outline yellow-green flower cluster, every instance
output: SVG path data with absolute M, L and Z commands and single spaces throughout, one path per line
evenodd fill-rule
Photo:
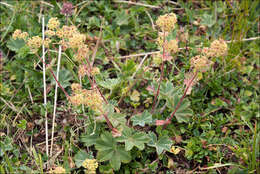
M 66 170 L 62 167 L 58 166 L 60 167 L 56 167 L 53 171 L 52 169 L 50 173 L 57 174 L 66 174 Z
M 78 31 L 76 27 L 77 26 L 68 26 L 64 25 L 62 28 L 57 30 L 57 32 L 56 32 L 58 37 L 61 38 L 69 38 L 73 36 L 73 35 L 78 33 Z
M 27 44 L 27 45 L 30 49 L 32 52 L 37 52 L 37 50 L 41 47 L 42 43 L 43 43 L 42 38 L 41 38 L 38 36 L 33 36 L 33 37 L 28 39 Z
M 164 47 L 166 52 L 171 53 L 173 54 L 178 52 L 179 51 L 178 44 L 177 40 L 169 40 L 171 41 L 166 41 Z
M 87 58 L 89 53 L 89 49 L 87 45 L 83 44 L 81 45 L 80 45 L 77 51 L 77 53 L 75 57 L 75 58 L 78 62 L 82 62 L 85 58 Z
M 173 30 L 175 27 L 176 21 L 177 23 L 177 18 L 175 14 L 173 13 L 168 13 L 170 14 L 166 14 L 159 17 L 156 22 L 156 25 L 160 27 L 161 30 L 165 32 L 169 32 Z
M 60 24 L 59 19 L 58 21 L 57 17 L 53 18 L 50 18 L 47 25 L 50 30 L 58 29 Z
M 87 106 L 91 108 L 93 111 L 100 112 L 103 105 L 103 100 L 98 91 L 94 89 L 95 90 L 90 90 L 82 89 L 80 85 L 78 84 L 72 84 L 71 89 L 72 87 L 73 93 L 71 97 L 70 96 L 70 101 L 73 105 L 77 106 L 82 104 Z
M 94 76 L 98 74 L 100 74 L 100 69 L 97 67 L 93 67 L 91 70 L 91 75 Z
M 98 168 L 98 163 L 96 159 L 86 159 L 82 164 L 82 166 L 88 170 L 88 174 L 89 173 L 93 174 L 96 173 L 96 169 Z
M 69 42 L 68 43 L 70 47 L 75 49 L 78 48 L 83 45 L 86 38 L 85 35 L 79 33 L 75 33 L 72 37 L 69 38 Z
M 215 40 L 211 43 L 210 48 L 206 48 L 208 47 L 202 49 L 202 52 L 205 56 L 210 57 L 221 57 L 227 55 L 228 49 L 228 47 L 226 43 L 223 39 L 218 39 L 220 40 Z
M 45 33 L 46 36 L 51 37 L 55 35 L 55 31 L 51 30 L 46 30 Z
M 87 70 L 85 66 L 83 65 L 79 65 L 78 71 L 78 75 L 81 77 L 85 77 L 83 76 L 87 75 Z
M 190 61 L 191 65 L 196 71 L 201 72 L 205 72 L 209 69 L 212 64 L 212 61 L 211 61 L 205 56 L 198 55 L 192 58 L 191 59 Z
M 22 31 L 18 29 L 16 30 L 15 31 L 12 36 L 12 38 L 16 40 L 17 39 L 21 39 L 26 40 L 27 36 L 28 38 L 28 33 L 26 32 L 20 32 Z
M 167 38 L 169 34 L 175 27 L 176 21 L 177 23 L 177 18 L 175 14 L 174 13 L 170 13 L 159 17 L 156 23 L 160 28 L 162 32 L 158 32 L 158 34 L 157 43 L 160 49 L 164 51 L 164 55 L 162 56 L 160 56 L 163 60 L 164 61 L 168 61 L 172 59 L 173 57 L 169 54 L 174 54 L 178 52 L 179 50 L 178 45 L 178 41 L 175 39 L 168 40 Z M 155 58 L 154 56 L 154 60 L 159 58 L 159 56 L 156 56 Z M 157 60 L 156 62 L 158 63 L 159 61 Z

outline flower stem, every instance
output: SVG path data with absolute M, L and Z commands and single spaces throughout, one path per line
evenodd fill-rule
M 163 71 L 164 67 L 165 53 L 165 43 L 166 35 L 165 37 L 165 32 L 164 30 L 163 41 L 164 39 L 163 44 L 163 55 L 161 67 L 161 73 L 159 83 L 157 90 L 156 95 L 154 99 L 151 113 L 153 114 L 156 106 L 156 102 L 159 94 L 161 82 L 163 78 L 164 74 L 164 69 Z
M 168 124 L 170 124 L 171 121 L 175 113 L 176 113 L 185 97 L 187 93 L 187 92 L 191 86 L 193 82 L 193 81 L 196 77 L 197 75 L 197 71 L 196 71 L 193 76 L 192 79 L 191 79 L 186 87 L 183 95 L 179 101 L 175 109 L 172 113 L 170 117 L 171 118 L 167 118 L 165 124 L 164 123 L 163 129 L 165 129 Z

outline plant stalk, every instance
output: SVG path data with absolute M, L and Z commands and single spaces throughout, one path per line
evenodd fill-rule
M 164 69 L 163 71 L 164 67 L 165 52 L 165 38 L 166 40 L 165 36 L 166 38 L 165 34 L 165 30 L 164 32 L 164 36 L 163 40 L 164 38 L 163 45 L 163 58 L 161 66 L 161 73 L 159 82 L 155 98 L 154 99 L 152 109 L 151 114 L 153 114 L 156 106 L 156 102 L 159 94 L 160 88 L 161 83 L 164 75 Z
M 191 79 L 186 87 L 183 95 L 179 101 L 175 109 L 172 113 L 170 117 L 171 118 L 167 118 L 165 123 L 163 127 L 164 130 L 166 128 L 166 124 L 167 126 L 171 121 L 175 113 L 176 113 L 180 106 L 186 95 L 188 90 L 192 84 L 194 79 L 195 79 L 197 75 L 197 71 L 196 71 L 193 76 L 192 79 Z

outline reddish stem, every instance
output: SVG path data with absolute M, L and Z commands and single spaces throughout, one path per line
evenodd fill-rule
M 170 124 L 171 121 L 175 113 L 176 113 L 180 106 L 186 95 L 188 90 L 192 84 L 193 80 L 195 79 L 197 75 L 197 70 L 194 75 L 190 81 L 189 82 L 185 89 L 184 93 L 177 105 L 175 109 L 172 113 L 170 117 L 171 118 L 167 118 L 163 127 L 164 130 L 166 127 L 166 125 Z
M 163 45 L 163 61 L 161 65 L 161 73 L 159 83 L 157 90 L 156 95 L 153 102 L 153 105 L 151 113 L 153 114 L 156 106 L 156 102 L 159 94 L 161 82 L 163 78 L 164 74 L 164 69 L 163 71 L 164 66 L 165 52 L 165 30 L 164 32 L 164 36 L 163 40 L 164 38 Z
M 65 90 L 61 85 L 57 79 L 54 73 L 53 72 L 52 68 L 50 66 L 50 69 L 49 69 L 51 73 L 58 85 L 62 90 L 66 96 L 69 101 L 70 99 L 70 98 L 68 94 Z M 46 64 L 44 60 L 43 62 L 43 60 L 36 52 L 36 55 L 47 68 L 47 64 Z
M 101 96 L 105 102 L 107 105 L 108 103 L 108 102 L 104 96 L 99 88 L 96 83 L 94 75 L 93 77 L 92 75 L 93 81 L 91 81 L 96 89 L 97 89 Z M 90 76 L 91 74 L 91 70 L 92 68 L 90 63 L 86 57 L 86 60 L 88 64 L 88 65 L 90 68 L 88 71 Z

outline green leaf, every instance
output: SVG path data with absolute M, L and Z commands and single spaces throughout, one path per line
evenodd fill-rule
M 23 120 L 20 120 L 18 125 L 17 123 L 17 127 L 22 129 L 25 130 L 26 128 L 27 122 L 24 118 Z
M 165 82 L 167 83 L 162 83 L 160 89 L 160 98 L 166 100 L 166 106 L 173 112 L 177 106 L 177 105 L 180 100 L 182 95 L 180 91 L 176 88 L 174 88 L 171 82 Z M 190 116 L 192 116 L 193 112 L 190 108 L 189 109 L 190 103 L 189 101 L 186 97 L 182 102 L 180 106 L 174 115 L 179 123 L 183 122 L 187 123 L 189 120 Z
M 190 104 L 189 100 L 188 99 L 184 99 L 181 104 L 177 111 L 176 111 L 175 115 L 174 115 L 179 123 L 184 122 L 186 123 L 189 122 L 190 118 L 193 114 L 193 111 L 189 108 Z M 166 100 L 166 104 L 168 108 L 172 111 L 174 111 L 181 97 L 180 95 L 176 95 L 174 96 L 172 97 L 174 98 L 169 98 Z
M 87 159 L 92 159 L 94 158 L 93 155 L 88 153 L 83 150 L 79 150 L 81 151 L 78 151 L 76 155 L 74 157 L 75 163 L 78 168 L 81 167 L 83 162 Z
M 216 22 L 215 17 L 214 19 L 213 15 L 210 15 L 205 13 L 202 17 L 201 24 L 205 25 L 209 27 L 212 27 Z
M 114 89 L 119 85 L 120 81 L 121 80 L 117 78 L 115 79 L 107 79 L 104 81 L 102 81 L 98 82 L 99 85 L 107 89 L 113 90 Z
M 111 104 L 107 105 L 105 107 L 105 112 L 107 113 L 108 117 L 111 122 L 113 126 L 114 127 L 118 127 L 120 125 L 125 125 L 126 121 L 125 116 L 126 118 L 126 115 L 121 113 L 115 113 L 114 110 L 114 106 Z
M 115 139 L 110 132 L 104 132 L 106 133 L 102 134 L 100 139 L 96 141 L 96 145 L 95 146 L 98 151 L 97 155 L 97 159 L 102 162 L 105 161 L 109 160 L 111 165 L 114 170 L 119 170 L 121 165 L 121 162 L 128 163 L 131 159 L 130 153 L 126 152 L 123 147 L 124 146 L 118 145 Z
M 129 20 L 128 20 L 130 16 L 128 14 L 127 15 L 125 11 L 121 11 L 117 16 L 115 20 L 118 26 L 125 25 L 127 25 Z
M 161 137 L 157 140 L 156 134 L 152 132 L 149 132 L 150 142 L 148 144 L 149 146 L 154 147 L 155 147 L 158 154 L 159 156 L 163 151 L 164 150 L 170 151 L 170 149 L 173 143 L 172 143 L 171 139 L 167 136 L 163 136 Z
M 84 143 L 84 145 L 88 147 L 94 145 L 99 137 L 97 134 L 92 134 L 94 135 L 83 135 L 80 137 L 80 141 Z
M 140 98 L 140 93 L 136 90 L 134 90 L 130 96 L 130 99 L 135 102 L 139 102 Z
M 65 69 L 61 69 L 59 73 L 59 81 L 62 87 L 65 88 L 71 85 L 71 82 L 69 81 L 73 80 L 73 76 L 71 75 L 70 71 L 69 71 Z M 55 79 L 52 77 L 52 76 L 51 74 L 52 80 L 52 84 L 55 85 L 56 83 Z M 54 71 L 55 77 L 56 75 L 56 71 Z
M 19 49 L 25 46 L 25 41 L 21 39 L 15 39 L 17 40 L 12 39 L 7 42 L 7 47 L 11 50 L 17 52 L 18 52 Z
M 144 127 L 146 123 L 147 124 L 151 124 L 153 120 L 152 117 L 152 116 L 147 110 L 145 111 L 141 114 L 138 114 L 132 117 L 131 120 L 133 122 L 133 126 L 139 125 L 140 126 Z
M 172 83 L 168 81 L 166 83 L 162 83 L 160 87 L 160 98 L 163 99 L 167 99 L 168 97 L 172 97 L 178 94 L 178 90 L 175 88 L 174 88 Z
M 118 142 L 125 142 L 125 150 L 128 151 L 132 149 L 135 146 L 141 150 L 143 150 L 145 146 L 145 142 L 146 144 L 149 140 L 148 136 L 144 133 L 142 132 L 138 132 L 134 131 L 134 129 L 126 127 L 123 131 L 122 134 L 122 136 L 118 138 L 117 139 Z

